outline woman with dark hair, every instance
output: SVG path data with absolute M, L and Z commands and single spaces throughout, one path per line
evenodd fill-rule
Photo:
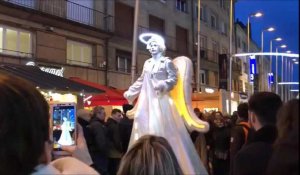
M 33 86 L 24 80 L 14 76 L 4 75 L 0 75 L 0 174 L 6 175 L 7 174 L 11 175 L 44 174 L 77 173 L 97 174 L 94 170 L 83 163 L 73 158 L 65 158 L 59 159 L 49 164 L 51 160 L 51 154 L 52 142 L 49 137 L 49 108 L 48 104 L 40 92 Z M 70 169 L 71 165 L 78 168 Z M 77 139 L 82 138 L 79 135 Z
M 225 121 L 223 114 L 219 111 L 217 112 L 213 112 L 212 115 L 213 121 L 212 140 L 212 154 L 213 152 L 212 160 L 213 174 L 219 175 L 220 174 L 224 174 L 224 175 L 228 174 L 229 170 L 229 158 L 230 138 L 230 130 L 231 129 L 226 126 Z
M 277 117 L 277 124 L 278 136 L 273 146 L 274 150 L 271 158 L 268 165 L 267 174 L 272 175 L 278 175 L 285 174 L 294 175 L 299 174 L 299 99 L 293 99 L 285 104 L 279 111 Z
M 134 145 L 131 146 L 129 150 L 122 159 L 119 170 L 117 174 L 120 175 L 163 175 L 167 174 L 172 175 L 184 175 L 179 165 L 175 155 L 171 147 L 166 139 L 162 137 L 150 135 L 144 135 L 137 140 Z

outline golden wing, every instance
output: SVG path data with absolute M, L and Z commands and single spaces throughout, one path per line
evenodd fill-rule
M 174 65 L 176 66 L 178 70 L 177 83 L 174 87 L 170 92 L 170 95 L 173 100 L 178 112 L 183 118 L 185 122 L 185 123 L 189 130 L 195 130 L 201 132 L 206 132 L 209 130 L 209 126 L 208 122 L 203 121 L 197 117 L 193 110 L 191 103 L 192 88 L 191 86 L 193 74 L 192 62 L 189 58 L 184 56 L 179 56 L 181 57 L 176 57 L 173 61 Z

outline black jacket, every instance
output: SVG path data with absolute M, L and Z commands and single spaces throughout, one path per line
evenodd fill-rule
M 128 118 L 129 117 L 124 116 L 121 120 L 119 124 L 119 128 L 121 140 L 122 146 L 122 152 L 125 153 L 127 152 L 128 147 L 130 140 L 132 129 L 133 124 L 133 120 Z
M 247 141 L 246 140 L 245 141 L 246 137 L 244 129 L 246 129 L 248 133 L 247 138 L 247 140 L 251 140 L 251 137 L 253 137 L 254 131 L 253 129 L 248 127 L 248 126 L 242 124 L 241 122 L 246 122 L 244 121 L 240 121 L 239 123 L 231 128 L 231 132 L 230 147 L 230 169 L 232 172 L 233 166 L 233 164 L 234 158 L 238 151 L 241 150 L 242 146 L 246 144 Z M 230 174 L 232 174 L 231 172 Z
M 92 117 L 90 123 L 89 127 L 91 135 L 92 135 L 93 139 L 92 143 L 89 145 L 88 145 L 90 153 L 92 159 L 94 164 L 94 168 L 101 174 L 106 174 L 107 172 L 108 161 L 107 154 L 107 140 L 106 136 L 107 132 L 106 125 L 105 127 L 104 122 L 95 117 Z
M 111 158 L 121 158 L 122 156 L 122 147 L 119 128 L 119 123 L 113 119 L 111 118 L 109 118 L 106 123 L 107 129 L 108 130 L 107 135 L 108 157 Z
M 272 154 L 272 145 L 274 142 L 277 136 L 277 130 L 275 126 L 267 125 L 269 126 L 265 126 L 254 133 L 253 137 L 250 142 L 248 139 L 248 143 L 242 147 L 242 148 L 237 154 L 234 158 L 233 171 L 232 170 L 233 175 L 264 175 L 269 160 Z

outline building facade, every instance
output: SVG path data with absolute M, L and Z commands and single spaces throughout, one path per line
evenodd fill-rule
M 1 42 L 0 63 L 25 64 L 29 61 L 34 61 L 38 65 L 45 65 L 63 70 L 64 77 L 76 76 L 86 80 L 126 90 L 130 84 L 133 27 L 134 13 L 134 0 L 105 0 L 101 1 L 87 0 L 83 1 L 78 0 L 0 0 L 0 22 Z M 154 0 L 150 1 L 140 1 L 140 9 L 138 29 L 138 33 L 149 32 L 158 33 L 165 37 L 167 49 L 166 55 L 172 58 L 182 55 L 188 56 L 196 63 L 197 51 L 197 0 Z M 224 0 L 201 1 L 201 39 L 200 43 L 201 49 L 201 71 L 202 83 L 204 87 L 209 86 L 217 89 L 219 85 L 219 69 L 218 60 L 219 54 L 229 54 L 229 2 Z M 138 41 L 137 66 L 136 76 L 141 74 L 144 61 L 151 57 L 143 44 Z M 238 82 L 238 77 L 233 78 Z

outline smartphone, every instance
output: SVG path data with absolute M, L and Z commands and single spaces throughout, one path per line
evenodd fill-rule
M 50 138 L 52 138 L 53 142 L 53 150 L 56 151 L 62 151 L 60 146 L 67 146 L 76 145 L 76 125 L 77 121 L 76 114 L 76 103 L 56 103 L 50 105 L 50 116 L 51 114 L 50 121 L 50 134 L 51 134 Z

